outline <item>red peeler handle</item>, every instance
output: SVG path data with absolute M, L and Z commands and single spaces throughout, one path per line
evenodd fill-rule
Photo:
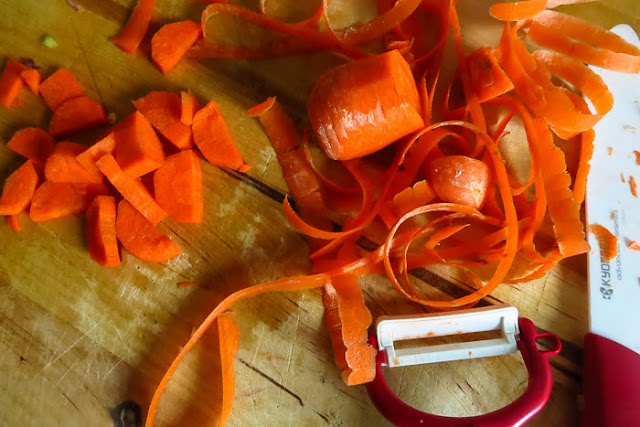
M 367 384 L 367 390 L 372 401 L 384 417 L 397 426 L 480 426 L 484 427 L 513 426 L 518 426 L 522 425 L 540 411 L 547 401 L 550 395 L 552 386 L 552 377 L 548 357 L 558 354 L 561 348 L 561 344 L 558 338 L 549 333 L 538 333 L 533 323 L 525 318 L 520 318 L 518 322 L 520 331 L 520 336 L 517 344 L 522 356 L 529 375 L 528 387 L 523 395 L 509 405 L 494 412 L 478 416 L 468 417 L 451 417 L 434 415 L 422 412 L 408 405 L 399 399 L 389 387 L 382 373 L 381 365 L 385 360 L 385 353 L 381 350 L 377 356 L 376 377 L 372 382 Z M 536 339 L 548 337 L 554 340 L 555 346 L 552 350 L 540 351 L 537 346 Z M 371 337 L 372 345 L 377 346 L 375 338 Z

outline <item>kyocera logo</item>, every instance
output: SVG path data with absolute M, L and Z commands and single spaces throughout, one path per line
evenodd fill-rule
M 601 285 L 600 290 L 604 299 L 611 299 L 611 294 L 612 296 L 613 290 L 611 284 L 611 268 L 610 263 L 603 258 L 604 254 L 601 254 L 601 262 L 600 266 L 601 272 Z

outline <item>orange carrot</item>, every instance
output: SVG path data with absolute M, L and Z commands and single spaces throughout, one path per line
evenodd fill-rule
M 634 240 L 629 240 L 627 246 L 628 248 L 635 251 L 640 251 L 640 245 Z M 10 218 L 9 216 L 8 219 Z
M 307 107 L 312 126 L 323 151 L 332 159 L 346 160 L 370 154 L 423 127 L 424 123 L 421 117 L 421 109 L 417 90 L 409 65 L 398 51 L 391 51 L 383 54 L 352 62 L 333 68 L 323 73 L 313 86 L 307 102 Z
M 164 154 L 161 144 L 150 123 L 141 113 L 136 111 L 118 124 L 115 129 L 115 138 L 116 142 L 114 150 L 114 156 L 120 166 L 128 175 L 134 178 L 139 177 L 158 168 L 164 160 Z
M 41 78 L 40 73 L 35 69 L 28 69 L 21 72 L 21 77 L 24 82 L 35 95 L 38 95 L 40 92 L 39 85 L 40 87 Z
M 513 84 L 499 64 L 499 50 L 485 47 L 481 47 L 467 57 L 467 67 L 469 71 L 470 82 L 479 102 L 483 102 L 497 97 L 512 90 Z
M 228 129 L 226 122 L 222 116 L 217 103 L 212 100 L 195 114 L 192 125 L 194 141 L 208 162 L 217 166 L 233 169 L 238 169 L 245 164 L 238 150 Z
M 164 262 L 175 257 L 181 253 L 180 247 L 176 244 L 158 228 L 148 220 L 126 200 L 122 200 L 118 206 L 116 221 L 116 233 L 118 239 L 129 253 L 144 261 L 153 262 Z
M 201 109 L 201 105 L 197 99 L 191 91 L 181 91 L 181 114 L 180 119 L 183 124 L 190 126 L 193 124 L 193 119 L 196 113 Z
M 193 145 L 193 141 L 191 129 L 181 121 L 181 98 L 176 94 L 169 92 L 151 92 L 144 97 L 134 101 L 134 105 L 137 110 L 144 115 L 154 128 L 178 148 L 182 150 L 191 148 Z
M 107 178 L 123 197 L 127 200 L 148 220 L 154 225 L 166 218 L 167 214 L 155 201 L 149 192 L 140 181 L 139 179 L 133 178 L 124 172 L 111 154 L 105 154 L 96 164 L 99 169 Z
M 544 10 L 547 4 L 547 0 L 522 0 L 512 3 L 497 3 L 491 6 L 488 12 L 496 19 L 504 21 L 516 21 L 529 18 Z
M 1 77 L 0 78 L 0 105 L 7 107 L 11 107 L 17 98 L 24 84 L 20 74 L 27 69 L 27 67 L 19 63 L 9 59 L 6 64 Z
M 9 226 L 13 231 L 17 232 L 22 231 L 22 225 L 20 221 L 19 215 L 8 215 L 10 216 L 6 216 L 6 221 Z
M 177 284 L 177 287 L 182 289 L 183 288 L 197 286 L 200 284 L 197 282 L 181 282 Z
M 268 136 L 269 140 L 277 155 L 280 156 L 296 148 L 302 144 L 299 136 L 292 121 L 277 101 L 275 97 L 271 97 L 263 102 L 253 107 L 247 111 L 247 115 L 254 117 L 258 117 Z M 291 191 L 291 183 L 287 182 L 287 183 Z
M 82 96 L 70 99 L 61 104 L 54 112 L 49 125 L 49 132 L 52 136 L 57 137 L 73 134 L 97 125 L 103 124 L 107 122 L 107 117 L 103 107 L 97 101 L 85 96 Z
M 240 333 L 237 325 L 235 321 L 235 314 L 232 312 L 224 312 L 218 319 L 218 327 L 220 346 L 220 351 L 222 378 L 222 405 L 218 422 L 219 427 L 225 426 L 231 414 L 233 402 L 235 394 L 235 360 L 240 344 Z
M 436 195 L 433 189 L 426 180 L 416 182 L 412 187 L 408 187 L 394 196 L 393 201 L 397 218 L 399 218 L 403 216 L 414 209 L 427 204 L 435 199 Z
M 486 164 L 478 160 L 464 156 L 457 156 L 448 156 L 433 160 L 429 165 L 429 175 L 433 189 L 438 196 L 443 201 L 467 205 L 477 209 L 483 206 L 490 180 L 489 170 Z
M 86 151 L 87 147 L 83 145 L 70 142 L 61 142 L 56 144 L 52 154 L 47 160 L 45 167 L 45 176 L 48 181 L 55 182 L 95 183 L 99 184 L 104 182 L 104 177 L 98 170 L 90 171 L 85 168 L 77 161 L 76 157 Z
M 122 50 L 128 53 L 134 53 L 143 39 L 144 38 L 151 20 L 154 6 L 154 0 L 138 0 L 134 10 L 126 24 L 117 36 L 111 40 Z
M 595 236 L 599 243 L 600 252 L 602 260 L 606 261 L 610 261 L 616 257 L 618 253 L 618 238 L 605 227 L 599 224 L 590 224 L 586 229 Z
M 87 209 L 92 202 L 97 196 L 108 194 L 108 188 L 102 184 L 58 183 L 45 181 L 34 193 L 29 214 L 30 218 L 35 222 L 41 222 L 83 212 Z
M 175 220 L 188 223 L 201 223 L 203 214 L 203 202 L 202 173 L 198 157 L 191 149 L 167 157 L 164 163 L 154 172 L 154 184 L 155 198 L 160 207 L 168 213 Z
M 637 198 L 638 197 L 637 184 L 636 180 L 634 176 L 630 176 L 629 179 L 628 183 L 629 181 L 630 190 L 632 195 Z
M 79 164 L 92 174 L 101 174 L 95 163 L 106 154 L 110 154 L 113 153 L 115 146 L 115 134 L 112 130 L 106 136 L 96 143 L 75 157 Z
M 200 36 L 202 32 L 200 24 L 189 20 L 185 21 L 166 24 L 155 33 L 151 41 L 151 56 L 153 61 L 160 70 L 165 74 L 169 72 L 174 67 Z
M 45 130 L 38 128 L 25 128 L 16 132 L 8 142 L 7 147 L 16 153 L 28 159 L 38 166 L 44 166 L 47 159 L 54 149 L 55 140 Z
M 108 267 L 114 267 L 120 264 L 120 259 L 116 237 L 116 202 L 114 197 L 110 196 L 98 196 L 93 201 L 87 210 L 87 237 L 88 247 L 91 258 L 103 266 Z
M 39 87 L 40 93 L 51 110 L 54 111 L 66 101 L 70 99 L 79 97 L 83 95 L 83 88 L 69 69 L 61 68 L 41 83 Z
M 16 215 L 26 209 L 31 201 L 38 182 L 38 175 L 31 161 L 27 161 L 9 176 L 5 182 L 0 200 L 0 215 Z
M 634 150 L 633 152 L 635 156 L 635 160 L 637 165 L 640 165 L 640 151 Z

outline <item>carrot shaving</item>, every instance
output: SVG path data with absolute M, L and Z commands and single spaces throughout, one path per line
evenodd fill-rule
M 634 240 L 630 240 L 627 245 L 628 249 L 630 249 L 636 251 L 640 251 L 640 245 Z
M 637 190 L 638 186 L 636 180 L 634 176 L 630 176 L 628 181 L 629 183 L 631 193 L 636 199 L 638 196 L 638 192 Z
M 504 21 L 515 21 L 532 17 L 544 10 L 547 5 L 547 0 L 527 0 L 523 1 L 519 1 L 512 3 L 497 3 L 491 6 L 488 12 L 496 19 Z
M 240 333 L 237 325 L 235 321 L 235 314 L 232 312 L 226 312 L 221 314 L 218 320 L 218 326 L 220 345 L 221 368 L 222 374 L 222 406 L 218 426 L 224 426 L 231 414 L 233 402 L 235 394 L 235 360 L 240 344 Z
M 179 288 L 184 288 L 196 286 L 200 286 L 198 282 L 181 282 L 177 284 L 178 289 Z
M 599 224 L 590 224 L 586 229 L 595 236 L 599 244 L 601 257 L 603 261 L 610 261 L 616 257 L 618 253 L 618 238 L 607 228 Z

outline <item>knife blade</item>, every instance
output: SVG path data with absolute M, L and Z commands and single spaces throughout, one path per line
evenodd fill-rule
M 583 375 L 583 389 L 585 401 L 583 424 L 587 426 L 617 426 L 638 425 L 640 421 L 640 252 L 628 248 L 629 241 L 640 241 L 640 200 L 632 191 L 633 182 L 640 182 L 640 166 L 635 151 L 640 155 L 640 75 L 625 74 L 595 67 L 591 67 L 606 83 L 614 98 L 613 108 L 595 127 L 594 151 L 586 190 L 586 218 L 589 225 L 600 224 L 619 238 L 616 258 L 608 260 L 600 254 L 603 248 L 595 234 L 587 233 L 591 250 L 588 255 L 589 311 L 590 332 L 585 337 Z M 632 28 L 626 25 L 619 25 L 610 30 L 640 49 L 640 41 Z

